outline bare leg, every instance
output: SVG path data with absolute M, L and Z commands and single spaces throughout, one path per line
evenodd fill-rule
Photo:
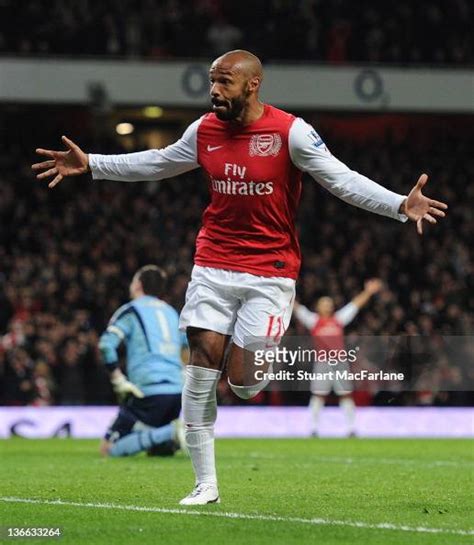
M 257 367 L 254 363 L 254 353 L 238 346 L 233 343 L 230 346 L 227 364 L 228 381 L 231 388 L 236 395 L 243 399 L 250 399 L 256 395 L 268 385 L 269 380 L 259 380 L 255 376 L 255 371 L 260 370 L 264 372 L 268 371 L 269 366 L 268 363 Z
M 188 327 L 186 332 L 190 350 L 190 360 L 188 365 L 219 370 L 221 370 L 224 362 L 224 356 L 230 337 L 216 332 L 192 327 Z

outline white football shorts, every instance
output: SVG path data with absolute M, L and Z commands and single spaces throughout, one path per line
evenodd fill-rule
M 195 265 L 192 272 L 192 276 L 186 292 L 186 300 L 180 316 L 180 329 L 184 330 L 188 327 L 201 328 L 232 336 L 232 341 L 238 346 L 253 351 L 278 345 L 290 322 L 295 296 L 295 280 L 283 277 L 265 277 L 237 271 L 212 268 Z
M 316 379 L 311 382 L 311 393 L 317 395 L 327 395 L 332 391 L 338 396 L 350 394 L 353 390 L 353 386 L 351 381 L 343 376 L 339 377 L 336 375 L 336 371 L 343 373 L 350 372 L 350 366 L 346 363 L 339 362 L 335 365 L 330 365 L 326 362 L 318 362 L 314 364 L 313 372 L 324 376 L 320 379 Z

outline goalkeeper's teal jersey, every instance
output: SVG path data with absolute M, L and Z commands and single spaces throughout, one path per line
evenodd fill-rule
M 106 364 L 113 365 L 118 363 L 118 357 L 117 350 L 122 341 L 125 345 L 127 353 L 127 363 L 126 372 L 129 380 L 139 387 L 146 396 L 161 394 L 171 394 L 180 393 L 182 388 L 182 376 L 181 349 L 186 344 L 185 335 L 178 330 L 178 314 L 174 308 L 155 297 L 144 295 L 119 308 L 112 317 L 106 330 L 100 338 L 99 347 Z

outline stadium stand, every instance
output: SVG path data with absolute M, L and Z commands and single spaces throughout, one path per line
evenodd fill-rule
M 99 56 L 139 58 L 207 58 L 244 45 L 265 60 L 315 61 L 336 64 L 344 63 L 443 64 L 461 66 L 474 63 L 471 22 L 472 6 L 467 0 L 423 0 L 416 2 L 405 0 L 393 3 L 341 0 L 330 2 L 319 0 L 261 0 L 257 3 L 252 0 L 242 0 L 237 3 L 218 0 L 196 0 L 189 2 L 174 0 L 103 0 L 99 3 L 88 0 L 39 0 L 35 2 L 17 2 L 13 0 L 1 0 L 0 5 L 0 54 Z

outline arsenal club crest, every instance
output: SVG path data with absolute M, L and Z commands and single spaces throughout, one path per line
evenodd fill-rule
M 253 135 L 250 140 L 249 152 L 250 156 L 276 156 L 279 152 L 281 148 L 282 144 L 281 136 L 277 133 L 271 134 L 265 134 Z

